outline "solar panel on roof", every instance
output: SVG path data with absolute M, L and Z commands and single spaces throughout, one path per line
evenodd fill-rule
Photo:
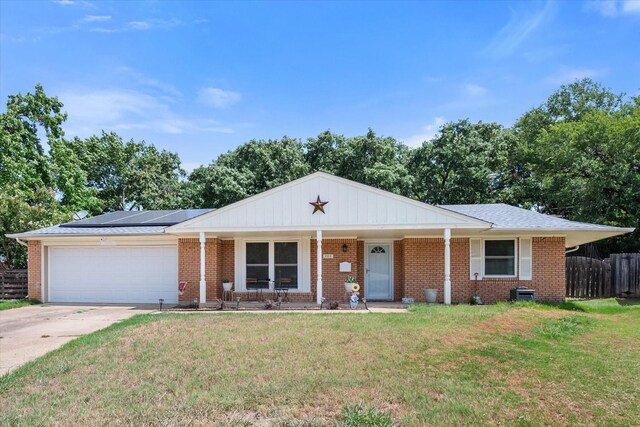
M 118 227 L 151 226 L 167 226 L 174 225 L 187 220 L 211 211 L 213 209 L 187 209 L 185 210 L 159 210 L 137 211 L 120 211 L 107 213 L 93 217 L 60 225 L 60 227 L 76 228 L 81 227 L 95 228 L 102 227 Z

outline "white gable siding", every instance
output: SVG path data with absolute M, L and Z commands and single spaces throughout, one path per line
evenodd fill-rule
M 463 227 L 487 227 L 486 223 L 455 213 L 345 180 L 324 174 L 315 174 L 226 207 L 173 227 L 173 231 L 206 230 L 225 230 L 278 228 L 295 229 L 316 229 L 378 227 L 396 226 L 409 227 L 418 225 L 422 228 Z M 324 207 L 325 213 L 318 212 L 312 214 L 314 207 L 308 203 L 315 200 L 319 194 L 322 201 L 329 201 Z

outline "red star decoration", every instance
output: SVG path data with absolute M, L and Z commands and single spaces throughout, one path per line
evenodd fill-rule
M 325 213 L 324 208 L 325 205 L 329 203 L 328 201 L 324 202 L 322 202 L 319 196 L 318 194 L 317 200 L 314 202 L 310 202 L 308 203 L 315 207 L 312 214 L 314 214 L 318 211 L 322 212 L 323 214 Z

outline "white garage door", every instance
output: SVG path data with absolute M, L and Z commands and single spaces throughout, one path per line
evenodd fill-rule
M 167 303 L 177 303 L 177 247 L 166 247 L 50 247 L 48 264 L 49 268 L 49 301 L 54 302 L 134 303 L 157 303 L 161 297 Z

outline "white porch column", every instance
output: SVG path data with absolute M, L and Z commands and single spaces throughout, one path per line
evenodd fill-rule
M 205 268 L 205 248 L 206 238 L 204 232 L 199 232 L 200 250 L 200 280 L 199 284 L 200 290 L 200 303 L 206 303 L 206 291 Z
M 445 249 L 444 253 L 445 257 L 444 262 L 444 304 L 451 304 L 451 291 L 450 268 L 450 246 L 451 230 L 447 228 L 444 231 L 444 235 Z
M 317 237 L 316 235 L 317 243 L 317 284 L 316 282 L 317 290 L 317 304 L 322 304 L 322 258 L 323 260 L 322 253 L 322 230 L 317 230 Z

